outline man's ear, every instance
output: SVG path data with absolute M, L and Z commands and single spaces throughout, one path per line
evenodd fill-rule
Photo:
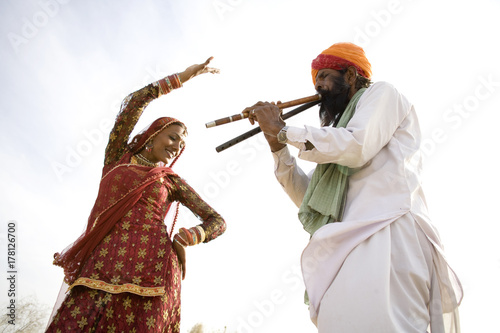
M 345 80 L 349 85 L 353 86 L 355 83 L 358 75 L 357 70 L 354 66 L 349 66 L 345 74 Z

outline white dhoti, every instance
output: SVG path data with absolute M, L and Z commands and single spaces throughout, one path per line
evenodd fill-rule
M 443 262 L 434 246 L 412 215 L 408 213 L 382 228 L 363 241 L 350 252 L 341 265 L 334 279 L 320 300 L 315 321 L 313 311 L 311 315 L 317 325 L 319 333 L 367 333 L 417 333 L 430 332 L 435 333 L 456 332 L 458 328 L 458 317 L 449 318 L 444 322 L 441 289 L 450 287 L 440 283 L 440 275 L 447 274 L 447 267 L 440 266 Z M 310 295 L 313 301 L 317 300 L 316 288 L 310 291 L 316 294 Z M 454 315 L 453 310 L 449 315 Z

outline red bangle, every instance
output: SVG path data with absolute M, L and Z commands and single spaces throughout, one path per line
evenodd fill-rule
M 189 245 L 193 245 L 193 238 L 190 232 L 185 228 L 180 228 L 180 232 L 181 231 L 185 234 Z
M 195 227 L 190 228 L 191 231 L 195 233 L 197 238 L 200 240 L 201 240 L 201 234 L 197 228 Z
M 184 239 L 183 238 L 183 237 L 178 234 L 177 233 L 174 237 L 174 241 L 177 241 L 181 246 L 185 247 L 189 246 L 188 245 Z
M 171 90 L 167 84 L 165 80 L 166 79 L 162 79 L 158 81 L 160 89 L 160 90 L 161 95 L 164 95 L 170 92 Z
M 176 89 L 182 87 L 182 82 L 181 82 L 179 77 L 178 74 L 174 74 L 174 75 L 167 76 L 169 80 L 172 85 L 173 89 Z

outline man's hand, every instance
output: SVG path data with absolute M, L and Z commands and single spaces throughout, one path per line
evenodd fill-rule
M 272 152 L 280 150 L 287 145 L 282 144 L 277 141 L 277 135 L 279 132 L 286 124 L 281 117 L 282 111 L 274 103 L 264 102 L 259 102 L 254 105 L 243 110 L 243 113 L 248 113 L 248 118 L 252 126 L 257 121 L 268 142 Z

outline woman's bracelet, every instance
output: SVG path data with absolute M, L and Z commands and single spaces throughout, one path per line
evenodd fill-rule
M 186 248 L 187 244 L 187 243 L 178 233 L 176 236 L 175 234 L 174 241 L 175 241 L 180 244 L 183 248 Z
M 159 89 L 159 95 L 163 95 L 167 94 L 174 89 L 177 89 L 183 86 L 181 82 L 178 74 L 174 74 L 166 77 L 157 81 L 156 83 Z
M 179 233 L 174 236 L 174 241 L 176 241 L 184 247 L 196 245 L 205 241 L 206 235 L 203 228 L 200 226 L 196 226 L 189 229 L 183 228 L 179 228 Z

